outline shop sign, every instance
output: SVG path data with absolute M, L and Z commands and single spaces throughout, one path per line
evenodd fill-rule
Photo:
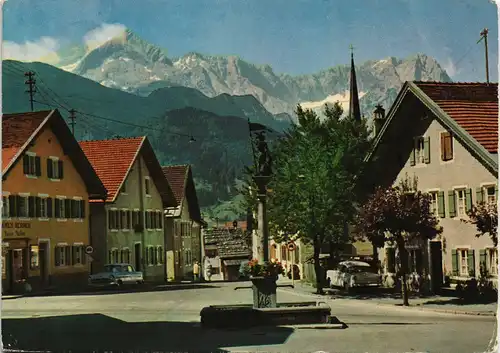
M 4 238 L 11 237 L 26 237 L 27 235 L 27 231 L 32 228 L 31 227 L 31 223 L 29 222 L 15 221 L 5 221 L 7 222 L 2 222 L 3 236 Z

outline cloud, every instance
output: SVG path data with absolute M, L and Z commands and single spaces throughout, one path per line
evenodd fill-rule
M 59 42 L 57 39 L 50 37 L 42 37 L 35 41 L 27 41 L 22 44 L 9 41 L 4 41 L 3 46 L 3 59 L 13 59 L 21 61 L 40 61 L 55 64 L 59 62 L 59 58 L 57 52 L 60 46 Z
M 443 67 L 449 76 L 452 77 L 459 73 L 460 70 L 457 70 L 457 69 L 454 63 L 450 57 L 448 57 L 446 62 L 443 66 Z
M 126 28 L 123 24 L 114 23 L 116 24 L 107 24 L 105 23 L 100 26 L 88 32 L 84 35 L 83 40 L 86 46 L 89 51 L 103 44 L 111 39 L 122 36 L 125 32 Z

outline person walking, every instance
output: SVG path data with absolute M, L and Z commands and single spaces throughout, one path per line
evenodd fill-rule
M 196 260 L 193 266 L 193 273 L 194 281 L 197 282 L 199 281 L 199 264 Z
M 211 281 L 212 273 L 212 265 L 208 262 L 206 266 L 206 273 L 208 281 Z

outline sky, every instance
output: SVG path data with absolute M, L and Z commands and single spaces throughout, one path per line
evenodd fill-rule
M 27 60 L 57 61 L 57 50 L 73 44 L 97 43 L 125 26 L 145 40 L 167 49 L 169 57 L 177 57 L 192 51 L 212 55 L 236 55 L 247 61 L 257 64 L 270 64 L 276 73 L 306 74 L 349 62 L 349 46 L 353 44 L 356 62 L 381 59 L 391 56 L 402 58 L 418 53 L 424 53 L 437 59 L 455 81 L 485 81 L 484 43 L 476 44 L 484 27 L 489 29 L 489 54 L 491 78 L 496 82 L 498 75 L 498 21 L 496 4 L 489 0 L 93 0 L 9 0 L 4 3 L 4 30 L 3 57 Z

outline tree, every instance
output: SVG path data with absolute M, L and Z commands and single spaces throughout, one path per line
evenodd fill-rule
M 356 218 L 355 224 L 356 232 L 362 238 L 366 238 L 379 248 L 383 247 L 386 242 L 395 243 L 399 254 L 400 267 L 399 272 L 401 277 L 403 301 L 403 305 L 408 306 L 408 295 L 406 281 L 408 258 L 406 247 L 407 243 L 421 242 L 435 237 L 443 231 L 435 215 L 431 210 L 431 196 L 418 190 L 418 182 L 416 178 L 412 180 L 407 177 L 399 185 L 386 188 L 379 187 L 375 191 L 362 206 Z
M 269 211 L 270 229 L 276 241 L 287 240 L 288 236 L 295 235 L 304 243 L 313 245 L 313 255 L 318 293 L 322 293 L 323 275 L 320 260 L 321 247 L 325 242 L 330 241 L 338 246 L 346 244 L 349 240 L 345 227 L 355 213 L 355 203 L 357 199 L 356 179 L 364 164 L 363 159 L 369 147 L 368 137 L 369 133 L 364 121 L 357 121 L 348 117 L 343 118 L 341 105 L 337 103 L 331 108 L 325 107 L 326 120 L 321 120 L 312 110 L 304 110 L 298 105 L 296 112 L 299 123 L 292 126 L 276 144 L 273 149 L 273 177 L 269 186 L 272 191 L 269 195 Z
M 463 220 L 467 223 L 475 225 L 478 232 L 475 237 L 480 237 L 484 235 L 488 234 L 496 247 L 498 242 L 497 235 L 498 216 L 496 203 L 489 203 L 481 202 L 472 207 L 467 213 L 469 220 Z

